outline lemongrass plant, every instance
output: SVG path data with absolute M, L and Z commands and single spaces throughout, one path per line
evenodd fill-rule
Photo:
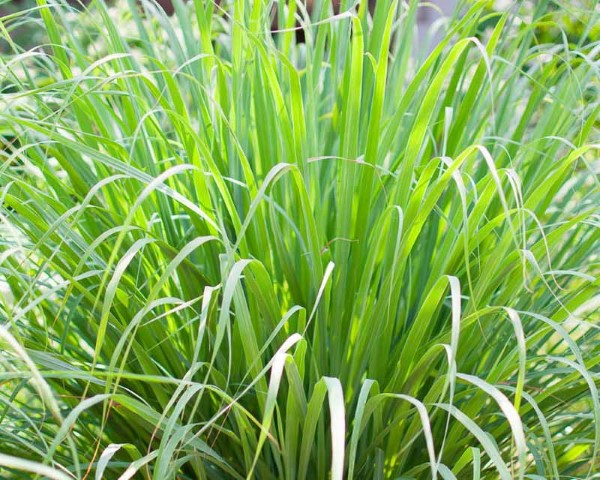
M 600 46 L 593 38 L 600 14 L 593 1 L 512 2 L 508 9 L 489 14 L 488 2 L 466 2 L 442 28 L 445 36 L 437 46 L 416 42 L 417 1 L 378 0 L 374 11 L 346 0 L 336 15 L 327 0 L 316 1 L 311 12 L 293 1 L 176 2 L 173 18 L 146 0 L 109 5 L 96 0 L 78 12 L 63 2 L 38 0 L 38 7 L 2 19 L 2 36 L 12 53 L 2 57 L 0 200 L 0 477 L 67 479 L 211 479 L 588 478 L 600 470 L 599 130 Z M 27 22 L 44 29 L 47 43 L 26 51 L 9 38 L 12 29 Z M 565 13 L 583 26 L 577 43 L 561 35 Z M 540 27 L 556 29 L 558 42 L 541 45 L 536 33 Z M 278 32 L 270 32 L 271 7 L 278 9 Z M 295 28 L 305 29 L 305 44 L 296 42 Z

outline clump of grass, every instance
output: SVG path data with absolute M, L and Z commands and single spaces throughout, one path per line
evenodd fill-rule
M 0 203 L 1 357 L 0 464 L 3 478 L 101 479 L 303 478 L 556 478 L 589 476 L 600 468 L 599 331 L 599 288 L 598 78 L 600 46 L 587 35 L 598 22 L 598 10 L 581 2 L 581 17 L 589 22 L 577 43 L 540 44 L 534 32 L 541 25 L 561 27 L 548 1 L 487 15 L 485 2 L 469 4 L 446 27 L 446 38 L 431 50 L 413 42 L 418 3 L 378 0 L 373 14 L 344 0 L 337 16 L 326 1 L 316 2 L 311 15 L 294 2 L 279 2 L 280 33 L 269 34 L 270 2 L 176 2 L 172 19 L 146 0 L 113 6 L 96 1 L 76 16 L 66 4 L 37 0 L 48 43 L 25 52 L 12 42 L 13 54 L 2 58 Z M 297 45 L 293 29 L 297 17 L 306 30 L 306 44 Z M 3 20 L 5 33 L 16 17 Z

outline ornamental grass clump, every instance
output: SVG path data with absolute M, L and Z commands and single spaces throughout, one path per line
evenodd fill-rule
M 592 2 L 514 2 L 508 10 L 488 11 L 488 2 L 467 2 L 442 26 L 443 40 L 432 46 L 416 34 L 418 2 L 377 0 L 372 15 L 366 3 L 343 1 L 337 14 L 328 1 L 315 2 L 311 11 L 293 1 L 175 2 L 172 18 L 148 0 L 111 4 L 95 1 L 77 11 L 62 1 L 38 0 L 37 7 L 3 17 L 1 31 L 9 53 L 1 56 L 0 139 L 0 477 L 67 479 L 451 479 L 588 478 L 600 470 L 600 262 L 599 12 Z M 45 43 L 24 51 L 9 33 L 28 25 L 45 30 Z M 578 27 L 576 39 L 566 36 L 565 10 Z M 271 6 L 277 9 L 278 31 L 271 32 Z M 552 41 L 540 41 L 540 30 L 558 32 Z M 305 43 L 298 43 L 295 29 L 304 28 Z

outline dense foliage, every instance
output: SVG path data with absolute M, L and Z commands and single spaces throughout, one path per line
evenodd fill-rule
M 488 2 L 469 2 L 444 26 L 445 38 L 431 49 L 415 35 L 418 3 L 378 0 L 374 12 L 345 0 L 336 16 L 327 1 L 317 1 L 311 13 L 292 1 L 277 4 L 280 32 L 269 32 L 272 1 L 175 2 L 175 15 L 169 18 L 147 0 L 110 5 L 95 0 L 79 12 L 64 3 L 39 0 L 37 7 L 3 17 L 2 34 L 10 53 L 1 58 L 0 137 L 0 477 L 5 478 L 187 479 L 586 478 L 600 470 L 600 321 L 599 44 L 594 38 L 600 15 L 595 2 L 566 2 L 578 31 L 548 44 L 539 31 L 566 31 L 559 3 L 541 0 L 488 14 Z M 45 43 L 25 51 L 9 34 L 29 22 L 45 29 Z M 295 19 L 304 27 L 306 44 L 296 42 Z

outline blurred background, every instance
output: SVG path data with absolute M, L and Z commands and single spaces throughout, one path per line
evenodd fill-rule
M 21 46 L 30 48 L 38 44 L 43 43 L 41 27 L 36 28 L 37 23 L 35 19 L 36 13 L 30 10 L 36 8 L 36 0 L 5 0 L 0 2 L 0 17 L 7 17 L 8 30 L 15 43 Z M 423 3 L 418 16 L 418 37 L 421 43 L 425 41 L 431 41 L 431 45 L 435 45 L 442 36 L 444 20 L 452 14 L 457 5 L 457 0 L 431 0 Z M 168 14 L 173 12 L 172 0 L 156 0 Z M 0 39 L 0 49 L 5 52 L 9 46 L 5 38 Z M 82 4 L 77 0 L 70 0 L 70 4 L 75 6 Z M 21 18 L 9 18 L 20 13 L 26 15 L 20 15 Z M 89 0 L 83 0 L 83 4 L 88 4 Z M 5 33 L 1 32 L 4 37 Z
M 418 14 L 417 35 L 417 54 L 426 55 L 443 37 L 443 33 L 449 17 L 459 8 L 459 13 L 475 1 L 486 3 L 486 7 L 490 12 L 511 10 L 518 11 L 526 23 L 529 13 L 533 11 L 536 0 L 423 0 Z M 552 20 L 536 28 L 536 38 L 539 43 L 578 43 L 583 36 L 589 36 L 590 41 L 600 40 L 600 25 L 595 26 L 591 31 L 584 31 L 586 23 L 581 17 L 583 12 L 588 11 L 590 7 L 600 9 L 600 3 L 596 0 L 556 0 L 551 2 L 548 8 L 554 11 Z M 8 52 L 17 45 L 22 49 L 28 49 L 45 43 L 43 32 L 36 6 L 36 0 L 0 0 L 0 16 L 3 28 L 0 29 L 0 54 Z M 127 16 L 130 3 L 126 0 L 108 0 L 121 17 Z M 170 15 L 173 11 L 172 0 L 155 0 Z M 88 4 L 93 0 L 66 0 L 73 6 Z M 301 0 L 311 6 L 314 0 Z M 332 0 L 333 4 L 339 6 L 340 0 Z M 229 0 L 214 0 L 218 2 L 229 3 Z M 371 6 L 378 0 L 370 0 Z M 11 38 L 14 43 L 11 49 Z

